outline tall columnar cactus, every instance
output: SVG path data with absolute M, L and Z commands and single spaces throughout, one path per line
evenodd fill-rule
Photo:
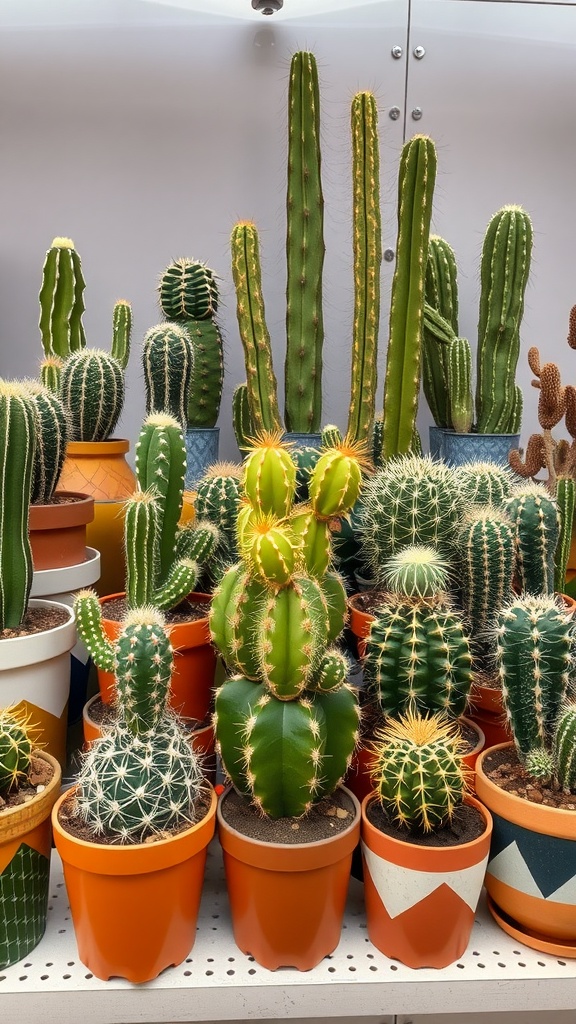
M 453 249 L 444 239 L 436 235 L 431 235 L 429 241 L 425 283 L 425 300 L 431 312 L 439 314 L 450 327 L 448 338 L 443 338 L 429 315 L 424 317 L 422 337 L 422 373 L 424 392 L 435 423 L 447 429 L 452 426 L 448 388 L 448 341 L 458 336 L 458 296 L 456 260 Z
M 561 788 L 566 792 L 576 793 L 576 704 L 572 702 L 566 704 L 561 710 L 557 720 L 553 739 L 552 754 L 556 778 Z
M 42 275 L 42 284 L 39 297 L 40 307 L 40 328 L 45 356 L 50 357 L 55 356 L 65 359 L 72 353 L 84 348 L 86 343 L 82 317 L 85 308 L 83 297 L 85 283 L 83 278 L 80 258 L 71 239 L 56 237 L 46 255 Z
M 64 461 L 69 433 L 69 422 L 63 404 L 56 394 L 34 381 L 25 382 L 35 407 L 37 420 L 33 482 L 31 503 L 46 504 L 51 500 L 57 485 Z
M 3 439 L 0 461 L 0 629 L 19 627 L 25 616 L 32 582 L 33 566 L 28 530 L 28 519 L 33 479 L 36 424 L 35 406 L 27 386 L 21 383 L 0 380 L 0 435 Z
M 401 547 L 416 544 L 433 545 L 449 558 L 453 553 L 454 544 L 462 513 L 463 505 L 454 470 L 444 464 L 427 457 L 407 455 L 390 461 L 370 479 L 363 489 L 359 531 L 363 560 L 376 581 L 382 582 L 383 567 L 387 558 Z
M 433 832 L 451 821 L 456 807 L 461 804 L 466 790 L 467 781 L 462 762 L 462 744 L 452 724 L 439 715 L 423 717 L 409 711 L 397 721 L 389 720 L 377 736 L 371 777 L 378 799 L 392 821 L 412 832 L 427 833 Z
M 488 226 L 483 245 L 480 276 L 481 286 L 478 332 L 476 414 L 478 433 L 505 433 L 511 430 L 515 401 L 515 373 L 519 355 L 520 328 L 524 310 L 524 298 L 530 270 L 532 243 L 532 225 L 528 214 L 519 206 L 505 206 L 494 215 Z
M 102 627 L 100 607 L 95 594 L 82 590 L 74 602 L 79 633 L 98 666 L 115 672 L 117 687 L 117 721 L 111 730 L 95 742 L 83 759 L 76 792 L 77 812 L 93 834 L 121 843 L 137 843 L 168 829 L 193 823 L 196 803 L 202 790 L 202 775 L 199 763 L 179 720 L 168 711 L 168 698 L 173 662 L 173 653 L 163 616 L 157 609 L 146 607 L 133 610 L 123 621 L 118 639 L 113 643 L 106 638 Z
M 574 628 L 573 620 L 562 609 L 553 597 L 526 595 L 514 600 L 502 608 L 497 619 L 497 641 L 496 654 L 504 704 L 516 747 L 522 761 L 535 749 L 550 748 L 557 718 L 568 689 L 573 662 Z
M 148 330 L 143 341 L 142 362 L 146 391 L 146 414 L 157 413 L 166 414 L 174 418 L 184 427 L 187 419 L 187 405 L 189 388 L 194 366 L 194 352 L 186 330 L 177 324 L 169 323 L 162 323 Z
M 32 749 L 32 738 L 30 724 L 26 716 L 14 708 L 1 708 L 0 713 L 0 794 L 4 795 L 19 784 L 27 775 L 30 764 Z
M 537 595 L 554 593 L 555 555 L 560 533 L 560 518 L 557 504 L 542 485 L 530 482 L 515 488 L 505 507 L 514 525 L 516 533 L 518 572 L 522 590 Z
M 111 354 L 118 362 L 124 371 L 127 367 L 130 353 L 130 346 L 132 326 L 132 311 L 130 303 L 125 300 L 119 300 L 115 305 L 113 311 L 113 328 Z
M 380 207 L 378 118 L 375 97 L 370 92 L 360 92 L 353 98 L 351 112 L 352 140 L 354 291 L 354 307 L 351 394 L 347 432 L 353 440 L 363 440 L 368 436 L 374 418 L 377 376 L 377 349 L 380 313 L 380 270 L 382 258 L 381 219 Z
M 420 356 L 424 301 L 424 289 L 431 215 L 436 172 L 436 154 L 434 144 L 430 138 L 416 135 L 403 146 L 398 179 L 398 231 L 395 268 L 392 287 L 384 401 L 383 458 L 388 459 L 395 455 L 407 453 L 411 447 L 417 409 L 420 384 Z
M 463 499 L 464 507 L 490 505 L 497 509 L 501 509 L 506 501 L 512 496 L 513 481 L 512 475 L 507 468 L 494 463 L 486 462 L 472 462 L 464 464 L 458 468 L 457 481 Z
M 82 349 L 65 360 L 61 375 L 61 396 L 70 417 L 71 429 L 71 440 L 82 441 L 104 441 L 110 437 L 120 417 L 124 403 L 125 391 L 123 370 L 117 360 L 104 351 L 96 349 Z
M 474 412 L 471 379 L 471 370 L 472 358 L 470 344 L 466 338 L 455 337 L 448 347 L 448 380 L 449 402 L 451 414 L 451 422 L 455 431 L 462 433 L 467 433 L 471 430 Z
M 561 476 L 557 478 L 556 487 L 556 498 L 560 519 L 560 532 L 555 554 L 554 587 L 554 592 L 563 592 L 565 583 L 571 545 L 574 516 L 576 505 L 576 480 L 572 477 Z
M 318 430 L 321 422 L 322 392 L 322 356 L 323 338 L 322 273 L 325 250 L 323 232 L 324 204 L 321 181 L 320 132 L 320 98 L 316 59 L 311 52 L 297 52 L 292 57 L 289 78 L 288 113 L 287 230 L 286 245 L 287 254 L 285 396 L 285 424 L 288 431 L 313 432 Z
M 465 518 L 458 538 L 459 560 L 459 571 L 458 576 L 462 594 L 463 609 L 470 629 L 473 652 L 480 665 L 485 661 L 492 649 L 490 634 L 500 608 L 511 600 L 512 594 L 512 584 L 516 561 L 515 536 L 514 526 L 505 512 L 490 506 L 478 506 L 469 511 Z

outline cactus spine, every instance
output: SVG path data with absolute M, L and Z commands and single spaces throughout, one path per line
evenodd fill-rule
M 347 432 L 353 440 L 364 440 L 369 434 L 374 417 L 377 375 L 377 348 L 380 312 L 380 272 L 382 253 L 379 175 L 378 115 L 374 96 L 368 92 L 360 92 L 353 98 L 351 114 L 352 138 L 354 289 L 354 308 L 351 395 Z
M 395 455 L 407 453 L 411 447 L 416 415 L 420 382 L 420 352 L 424 299 L 424 287 L 431 215 L 436 171 L 436 152 L 432 140 L 424 136 L 415 136 L 403 146 L 398 179 L 398 230 L 396 260 L 392 288 L 389 337 L 387 355 L 384 406 L 383 457 L 385 461 Z
M 145 335 L 142 354 L 142 361 L 146 390 L 146 411 L 148 415 L 152 413 L 164 413 L 176 419 L 183 427 L 186 423 L 188 394 L 194 363 L 194 354 L 187 332 L 176 324 L 164 323 L 151 328 Z
M 84 348 L 86 343 L 82 320 L 82 316 L 85 308 L 83 298 L 85 284 L 82 273 L 80 258 L 71 240 L 66 238 L 55 238 L 46 254 L 42 275 L 42 284 L 39 297 L 40 307 L 40 319 L 39 324 L 45 356 L 65 359 L 72 353 Z
M 36 418 L 34 402 L 26 385 L 2 380 L 0 384 L 0 435 L 4 438 L 0 458 L 0 629 L 19 627 L 26 613 L 32 581 L 32 557 L 28 532 L 28 520 L 34 465 Z
M 123 371 L 118 361 L 104 351 L 95 349 L 82 349 L 69 357 L 64 363 L 61 376 L 61 394 L 63 402 L 69 413 L 71 424 L 71 440 L 92 441 L 103 441 L 109 438 L 117 423 L 122 411 L 125 393 Z
M 471 430 L 473 419 L 473 400 L 471 386 L 471 349 L 467 339 L 455 337 L 448 347 L 448 386 L 452 425 L 455 431 L 465 434 Z
M 428 307 L 424 317 L 422 339 L 422 370 L 424 393 L 436 424 L 444 428 L 452 426 L 448 387 L 448 344 L 454 336 L 458 336 L 458 297 L 456 260 L 453 248 L 442 238 L 433 234 L 429 239 L 425 284 L 425 299 Z M 438 328 L 435 323 L 434 314 L 439 314 L 450 328 L 446 336 L 439 336 Z

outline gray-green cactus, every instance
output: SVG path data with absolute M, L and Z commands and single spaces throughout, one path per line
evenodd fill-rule
M 506 510 L 515 527 L 516 537 L 518 573 L 521 589 L 535 595 L 554 594 L 555 555 L 560 533 L 560 519 L 557 503 L 548 493 L 544 486 L 530 482 L 514 487 L 512 496 L 505 505 Z
M 142 362 L 146 391 L 146 411 L 148 415 L 152 413 L 166 414 L 173 417 L 184 428 L 187 417 L 187 407 L 189 387 L 194 367 L 194 353 L 188 334 L 184 328 L 175 323 L 168 322 L 160 324 L 148 330 L 143 341 Z
M 19 627 L 26 613 L 33 575 L 32 556 L 28 531 L 28 519 L 33 480 L 36 424 L 35 405 L 26 384 L 0 380 L 0 434 L 3 440 L 0 462 L 0 629 Z
M 120 417 L 124 403 L 125 387 L 123 370 L 118 361 L 103 350 L 85 348 L 74 353 L 66 359 L 61 374 L 61 397 L 70 418 L 71 441 L 105 441 L 110 437 Z

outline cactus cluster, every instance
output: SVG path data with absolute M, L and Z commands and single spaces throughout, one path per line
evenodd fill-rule
M 96 594 L 82 590 L 75 599 L 75 614 L 79 633 L 98 667 L 114 671 L 116 678 L 116 720 L 114 726 L 95 742 L 84 756 L 75 793 L 77 813 L 93 835 L 118 843 L 140 843 L 167 830 L 184 828 L 195 821 L 195 806 L 203 788 L 201 766 L 180 721 L 167 707 L 173 663 L 173 653 L 162 612 L 146 606 L 132 610 L 124 620 L 117 640 L 113 643 L 106 638 L 102 625 L 100 606 Z
M 27 777 L 33 746 L 31 731 L 28 719 L 21 713 L 12 708 L 1 708 L 0 713 L 0 796 L 15 788 Z
M 345 623 L 346 597 L 340 577 L 330 570 L 330 517 L 345 516 L 359 491 L 360 467 L 356 449 L 345 442 L 323 452 L 309 476 L 310 506 L 294 505 L 297 472 L 288 447 L 276 434 L 260 436 L 247 455 L 242 476 L 242 503 L 238 517 L 237 538 L 240 561 L 226 572 L 214 593 L 210 615 L 211 635 L 232 675 L 217 692 L 215 704 L 216 733 L 226 771 L 236 787 L 271 817 L 303 815 L 314 803 L 333 790 L 345 772 L 356 741 L 359 715 L 356 696 L 346 683 L 347 659 L 334 644 Z

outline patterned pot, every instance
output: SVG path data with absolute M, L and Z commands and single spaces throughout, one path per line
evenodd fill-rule
M 185 488 L 189 491 L 194 491 L 199 481 L 210 466 L 218 461 L 219 441 L 219 428 L 187 428 L 185 438 L 187 462 L 185 482 Z
M 519 448 L 520 434 L 495 434 L 461 433 L 449 431 L 444 431 L 442 445 L 442 456 L 445 462 L 452 466 L 459 466 L 469 462 L 491 462 L 508 467 L 508 454 L 511 450 Z

